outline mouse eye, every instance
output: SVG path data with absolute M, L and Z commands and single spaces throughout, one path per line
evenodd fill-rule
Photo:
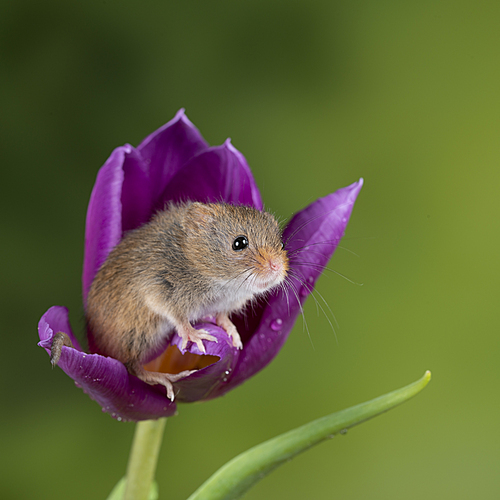
M 249 243 L 247 237 L 245 236 L 239 236 L 233 241 L 232 248 L 235 251 L 240 251 L 248 247 Z
M 283 242 L 281 244 L 281 250 L 284 250 L 285 246 Z

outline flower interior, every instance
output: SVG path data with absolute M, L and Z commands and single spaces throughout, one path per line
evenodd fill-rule
M 185 370 L 199 370 L 215 363 L 221 359 L 217 356 L 211 355 L 200 355 L 188 352 L 182 354 L 176 345 L 171 345 L 156 358 L 144 365 L 144 369 L 148 371 L 175 374 L 179 373 Z

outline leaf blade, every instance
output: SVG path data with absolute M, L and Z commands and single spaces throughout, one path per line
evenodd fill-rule
M 258 445 L 232 459 L 214 474 L 191 495 L 188 500 L 234 500 L 241 497 L 245 492 L 279 466 L 304 451 L 336 434 L 385 412 L 401 404 L 418 394 L 430 381 L 431 374 L 428 370 L 422 378 L 406 386 L 369 401 L 315 420 Z

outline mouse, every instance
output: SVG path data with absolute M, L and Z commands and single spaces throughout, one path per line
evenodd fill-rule
M 189 370 L 174 374 L 146 371 L 143 365 L 154 350 L 158 348 L 176 331 L 182 340 L 182 350 L 187 347 L 188 342 L 194 342 L 202 353 L 206 352 L 203 341 L 216 342 L 216 338 L 204 329 L 196 329 L 191 325 L 207 317 L 215 318 L 216 324 L 227 332 L 235 348 L 243 348 L 239 333 L 230 319 L 231 314 L 240 311 L 255 299 L 284 284 L 289 268 L 289 263 L 279 223 L 271 213 L 247 206 L 215 203 L 185 202 L 170 205 L 155 214 L 148 223 L 125 234 L 119 244 L 115 246 L 95 276 L 87 298 L 86 321 L 98 352 L 112 357 L 122 362 L 131 374 L 151 385 L 162 384 L 166 389 L 167 397 L 173 401 L 174 397 L 173 383 L 193 373 Z M 66 340 L 55 335 L 51 359 L 54 365 Z

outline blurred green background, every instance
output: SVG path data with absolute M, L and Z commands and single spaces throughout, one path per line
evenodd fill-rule
M 500 497 L 499 364 L 498 293 L 499 276 L 500 92 L 500 5 L 499 1 L 397 2 L 268 1 L 180 2 L 144 1 L 34 2 L 5 0 L 0 4 L 0 145 L 2 157 L 1 302 L 3 337 L 0 486 L 1 499 L 104 499 L 125 470 L 134 425 L 113 421 L 59 369 L 51 370 L 47 354 L 36 346 L 38 318 L 53 304 L 68 305 L 75 332 L 82 332 L 81 277 L 85 212 L 96 173 L 114 147 L 127 142 L 136 145 L 182 107 L 210 144 L 220 144 L 229 136 L 250 163 L 268 208 L 285 218 L 317 198 L 364 177 L 365 184 L 356 204 L 345 239 L 329 265 L 357 285 L 328 272 L 317 285 L 338 320 L 337 341 L 326 317 L 309 301 L 305 310 L 310 339 L 299 320 L 284 349 L 268 368 L 227 396 L 204 404 L 181 405 L 178 416 L 168 421 L 157 473 L 162 499 L 183 499 L 224 463 L 251 446 L 318 417 L 377 396 L 418 379 L 427 368 L 433 371 L 433 382 L 414 400 L 294 459 L 260 483 L 247 495 L 246 499 L 443 499 L 496 498 Z

